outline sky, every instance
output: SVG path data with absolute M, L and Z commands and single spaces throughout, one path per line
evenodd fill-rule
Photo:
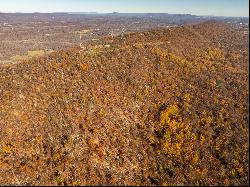
M 108 13 L 112 12 L 133 13 L 177 13 L 186 14 L 203 15 L 218 16 L 249 17 L 249 0 L 0 0 L 0 12 L 89 12 Z

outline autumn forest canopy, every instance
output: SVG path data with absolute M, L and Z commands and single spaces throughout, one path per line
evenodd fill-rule
M 81 48 L 77 45 L 37 57 L 21 60 L 17 63 L 0 63 L 0 185 L 7 185 L 249 185 L 249 60 L 249 40 L 248 36 L 223 23 L 216 21 L 209 21 L 200 23 L 124 34 L 124 36 L 106 36 L 94 41 L 90 41 Z

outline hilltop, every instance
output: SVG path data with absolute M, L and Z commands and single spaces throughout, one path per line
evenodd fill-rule
M 125 35 L 125 39 L 106 37 L 99 41 L 90 42 L 82 51 L 78 46 L 62 50 L 43 57 L 35 58 L 12 65 L 0 65 L 0 184 L 21 185 L 249 185 L 249 139 L 249 100 L 248 73 L 249 67 L 248 38 L 235 30 L 219 22 L 211 21 L 197 25 L 190 25 L 129 34 Z

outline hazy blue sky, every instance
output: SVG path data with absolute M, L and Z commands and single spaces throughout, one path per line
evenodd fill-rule
M 0 0 L 0 12 L 67 12 L 97 12 L 101 13 L 112 12 L 127 12 L 132 13 L 152 12 L 159 13 L 157 12 L 166 13 L 187 13 L 199 15 L 206 15 L 229 16 L 249 16 L 249 0 Z

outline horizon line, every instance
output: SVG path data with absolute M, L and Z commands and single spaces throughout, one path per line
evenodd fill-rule
M 65 11 L 59 12 L 61 11 L 51 12 L 41 12 L 37 11 L 31 12 L 1 12 L 0 10 L 0 14 L 33 14 L 37 13 L 42 14 L 54 14 L 59 13 L 72 14 L 161 14 L 178 15 L 190 15 L 194 16 L 209 17 L 216 17 L 237 18 L 249 18 L 249 14 L 248 16 L 227 16 L 219 15 L 221 16 L 215 15 L 198 15 L 190 13 L 176 13 L 158 12 L 115 12 L 117 11 L 109 12 L 100 12 L 90 11 L 86 12 L 72 11 Z

